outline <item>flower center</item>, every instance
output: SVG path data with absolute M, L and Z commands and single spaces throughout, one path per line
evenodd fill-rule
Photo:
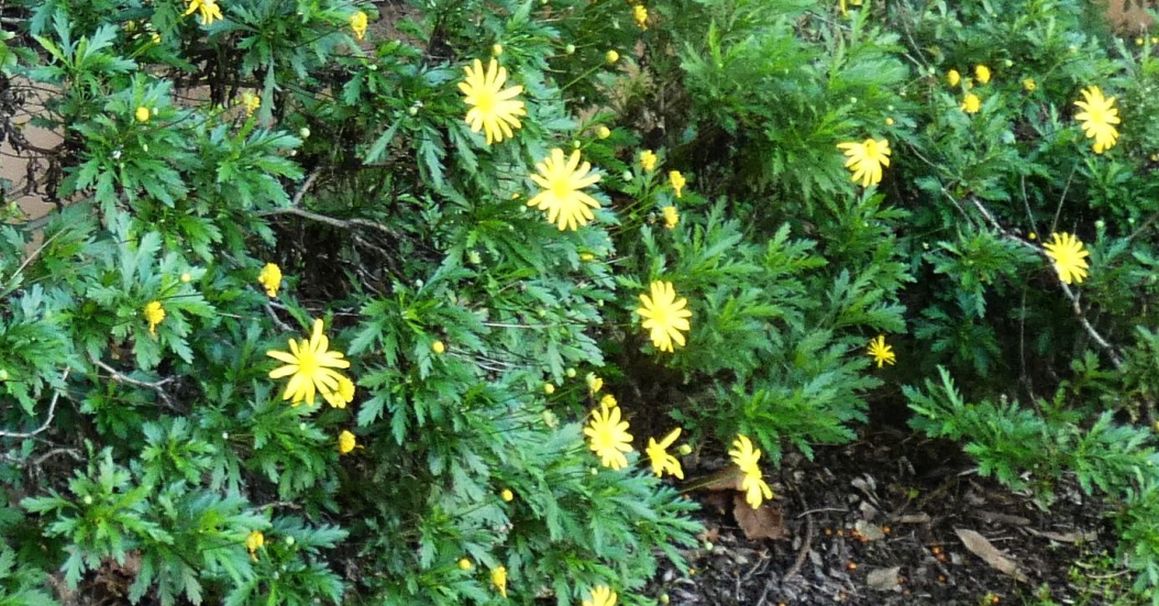
M 303 374 L 312 377 L 317 374 L 319 367 L 318 361 L 315 353 L 306 347 L 302 347 L 299 351 L 297 358 L 299 369 L 299 374 Z
M 494 92 L 490 91 L 482 91 L 476 93 L 476 100 L 475 107 L 481 112 L 485 114 L 490 114 L 494 112 L 496 104 L 496 96 Z
M 571 186 L 570 179 L 563 177 L 557 177 L 550 180 L 550 190 L 555 197 L 561 199 L 568 197 L 573 191 L 573 187 Z
M 877 144 L 875 140 L 870 140 L 865 143 L 865 154 L 869 159 L 875 158 L 878 154 Z

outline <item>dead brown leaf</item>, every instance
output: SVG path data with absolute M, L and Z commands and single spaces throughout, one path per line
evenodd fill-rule
M 1098 539 L 1098 533 L 1094 531 L 1085 532 L 1080 530 L 1064 533 L 1059 533 L 1051 531 L 1040 531 L 1029 527 L 1024 530 L 1032 534 L 1058 542 L 1070 543 L 1089 542 Z
M 897 566 L 886 569 L 876 569 L 869 572 L 866 581 L 868 586 L 873 589 L 883 591 L 895 591 L 899 584 L 899 574 L 901 567 Z
M 733 512 L 738 524 L 748 539 L 781 539 L 787 536 L 782 512 L 780 508 L 772 504 L 766 504 L 756 509 L 749 506 L 742 495 L 736 494 L 734 498 L 734 505 Z
M 967 549 L 984 560 L 987 564 L 1021 582 L 1028 582 L 1027 576 L 1019 569 L 1016 563 L 1008 558 L 987 539 L 982 535 L 972 530 L 964 529 L 955 529 L 955 531 Z

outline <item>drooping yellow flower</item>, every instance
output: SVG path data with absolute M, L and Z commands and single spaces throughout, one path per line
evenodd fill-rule
M 849 142 L 837 144 L 838 148 L 843 150 L 847 159 L 845 165 L 852 172 L 852 180 L 860 183 L 864 188 L 881 182 L 883 174 L 883 167 L 888 167 L 890 163 L 889 157 L 891 153 L 888 140 L 875 140 L 870 138 L 861 143 Z
M 507 598 L 507 569 L 501 565 L 491 570 L 490 576 L 492 584 L 502 597 Z
M 753 447 L 750 439 L 742 434 L 738 434 L 732 445 L 733 449 L 728 452 L 732 460 L 743 474 L 741 488 L 745 493 L 746 502 L 754 509 L 759 508 L 765 499 L 771 499 L 773 495 L 772 490 L 763 479 L 763 473 L 759 466 L 761 451 Z
M 619 52 L 613 49 L 609 50 L 605 54 L 605 61 L 607 65 L 612 65 L 618 62 L 620 58 Z
M 273 298 L 277 297 L 283 276 L 279 266 L 273 263 L 267 263 L 260 272 L 258 277 L 258 281 L 264 288 L 268 297 Z
M 640 163 L 642 168 L 647 172 L 652 172 L 655 168 L 657 161 L 657 155 L 651 150 L 643 150 L 640 155 Z
M 687 309 L 687 299 L 683 298 L 677 299 L 675 290 L 671 282 L 655 281 L 650 284 L 651 296 L 644 294 L 639 295 L 641 306 L 635 312 L 645 319 L 642 324 L 643 328 L 650 330 L 650 337 L 654 346 L 661 351 L 674 352 L 673 342 L 680 346 L 684 346 L 686 342 L 682 331 L 689 331 L 691 311 Z
M 738 467 L 743 472 L 749 472 L 759 469 L 759 461 L 761 454 L 760 449 L 755 449 L 750 439 L 746 436 L 739 433 L 732 444 L 733 449 L 728 451 L 730 458 Z
M 270 350 L 266 355 L 287 364 L 269 372 L 269 378 L 276 379 L 289 376 L 290 378 L 283 395 L 283 400 L 289 400 L 295 406 L 304 401 L 313 406 L 316 393 L 321 393 L 326 401 L 333 407 L 342 408 L 353 399 L 354 386 L 351 380 L 334 369 L 347 369 L 350 365 L 341 352 L 328 350 L 329 342 L 323 331 L 323 320 L 315 319 L 310 340 L 289 339 L 289 352 Z
M 961 110 L 969 114 L 977 113 L 981 107 L 981 99 L 975 93 L 967 93 L 961 105 Z
M 357 444 L 356 436 L 351 431 L 343 430 L 338 437 L 338 449 L 340 454 L 343 455 L 350 453 L 356 448 Z
M 135 111 L 135 118 L 138 122 L 143 123 L 148 122 L 151 116 L 150 108 L 143 106 L 138 106 Z
M 160 301 L 155 300 L 149 302 L 144 306 L 143 313 L 145 318 L 149 325 L 149 331 L 151 335 L 156 335 L 156 327 L 166 318 L 166 313 Z
M 356 40 L 361 41 L 364 39 L 368 26 L 368 15 L 364 12 L 360 10 L 356 10 L 349 18 L 349 24 L 354 36 Z
M 590 593 L 590 598 L 582 601 L 582 606 L 617 606 L 618 595 L 607 586 L 601 585 L 592 589 Z
M 602 378 L 590 372 L 586 377 L 586 382 L 589 389 L 589 393 L 594 396 L 596 394 L 603 388 L 604 382 Z
M 507 71 L 492 57 L 485 73 L 480 59 L 475 59 L 472 66 L 464 67 L 465 79 L 457 85 L 464 96 L 465 103 L 471 107 L 464 118 L 474 132 L 484 131 L 486 143 L 500 142 L 513 136 L 513 129 L 521 128 L 519 117 L 527 115 L 523 101 L 514 98 L 524 90 L 522 86 L 518 85 L 503 89 L 507 79 Z
M 1119 134 L 1115 126 L 1121 122 L 1115 103 L 1115 97 L 1105 98 L 1099 86 L 1090 86 L 1082 91 L 1084 100 L 1076 101 L 1075 105 L 1084 111 L 1075 115 L 1076 120 L 1079 120 L 1087 138 L 1094 138 L 1093 151 L 1100 154 L 1115 145 Z
M 978 64 L 975 68 L 975 79 L 981 84 L 985 84 L 989 82 L 991 78 L 991 71 L 986 65 Z
M 624 453 L 633 452 L 631 444 L 633 437 L 628 433 L 629 425 L 627 421 L 622 420 L 621 409 L 617 406 L 601 406 L 591 412 L 592 417 L 587 427 L 584 428 L 584 433 L 589 439 L 589 448 L 600 457 L 602 466 L 617 470 L 627 467 L 627 459 Z
M 1089 255 L 1082 242 L 1073 235 L 1065 232 L 1060 233 L 1052 233 L 1051 241 L 1044 244 L 1044 248 L 1047 255 L 1051 260 L 1060 280 L 1067 284 L 1080 283 L 1086 278 L 1089 266 L 1086 259 Z
M 580 164 L 580 151 L 575 149 L 565 161 L 563 149 L 556 148 L 551 151 L 549 156 L 535 166 L 539 174 L 533 174 L 529 177 L 542 189 L 527 202 L 527 206 L 536 207 L 547 212 L 547 220 L 557 225 L 560 231 L 567 229 L 575 230 L 593 219 L 592 209 L 600 207 L 599 202 L 582 190 L 600 181 L 599 174 L 589 174 L 592 166 L 586 161 Z
M 1036 81 L 1032 78 L 1025 78 L 1022 83 L 1024 89 L 1028 92 L 1032 92 L 1036 90 L 1037 86 Z
M 241 99 L 244 110 L 247 117 L 251 116 L 261 107 L 261 97 L 253 92 L 247 91 L 242 93 Z
M 947 72 L 946 78 L 948 83 L 950 87 L 955 87 L 959 85 L 961 81 L 961 75 L 956 69 L 952 69 Z
M 882 368 L 884 364 L 894 365 L 896 360 L 896 356 L 891 347 L 885 343 L 884 335 L 879 335 L 871 340 L 867 349 L 867 353 L 873 358 L 876 363 L 878 368 Z
M 651 436 L 645 451 L 650 460 L 652 471 L 657 477 L 661 477 L 665 471 L 681 480 L 684 476 L 680 461 L 666 451 L 678 439 L 682 429 L 678 427 L 668 434 L 658 443 Z
M 682 190 L 686 183 L 686 179 L 679 170 L 671 170 L 668 175 L 669 177 L 669 182 L 674 191 L 674 194 L 678 199 L 682 197 Z
M 264 535 L 261 531 L 253 530 L 247 537 L 245 541 L 245 545 L 249 553 L 252 560 L 257 561 L 256 551 L 264 547 Z
M 665 227 L 670 230 L 675 228 L 679 222 L 679 213 L 675 206 L 668 205 L 661 209 L 665 223 Z
M 649 16 L 647 8 L 640 4 L 636 4 L 633 9 L 633 18 L 637 26 L 642 30 L 648 30 L 648 20 Z
M 210 26 L 214 21 L 222 19 L 223 15 L 221 10 L 217 3 L 217 0 L 187 0 L 188 6 L 186 11 L 182 16 L 187 16 L 195 12 L 199 12 L 199 19 L 203 26 Z

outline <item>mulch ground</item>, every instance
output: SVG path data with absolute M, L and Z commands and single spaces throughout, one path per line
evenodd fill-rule
M 1111 604 L 1113 599 L 1100 593 L 1105 585 L 1095 579 L 1113 579 L 1117 588 L 1131 583 L 1129 574 L 1090 563 L 1115 552 L 1114 531 L 1102 502 L 1084 496 L 1072 485 L 1055 486 L 1056 500 L 1047 511 L 1035 504 L 1030 494 L 1015 494 L 989 479 L 980 477 L 954 444 L 926 442 L 885 431 L 848 446 L 819 449 L 813 461 L 789 454 L 773 479 L 776 497 L 758 519 L 743 520 L 748 527 L 779 538 L 748 539 L 735 514 L 735 492 L 703 491 L 692 494 L 702 505 L 701 517 L 706 529 L 701 548 L 686 553 L 694 569 L 689 576 L 671 568 L 658 577 L 653 595 L 667 594 L 670 604 L 720 606 L 962 604 Z M 723 468 L 724 461 L 708 461 L 692 474 Z M 970 538 L 980 535 L 989 550 Z

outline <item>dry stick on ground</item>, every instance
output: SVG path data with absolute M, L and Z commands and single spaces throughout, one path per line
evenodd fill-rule
M 172 410 L 177 410 L 177 409 L 168 393 L 164 390 L 163 386 L 175 379 L 171 377 L 155 382 L 150 382 L 134 379 L 118 371 L 109 365 L 94 357 L 90 359 L 92 363 L 110 374 L 110 376 L 114 381 L 151 389 L 157 393 L 167 407 Z
M 54 419 L 55 411 L 61 392 L 56 389 L 51 400 L 46 420 L 40 427 L 30 432 L 20 432 L 0 431 L 0 438 L 27 438 L 35 436 L 47 430 Z M 70 368 L 66 368 L 62 375 L 62 382 L 66 380 L 70 372 Z
M 1058 276 L 1058 283 L 1064 295 L 1071 303 L 1074 315 L 1086 332 L 1107 355 L 1117 370 L 1122 368 L 1123 362 L 1122 358 L 1116 349 L 1093 326 L 1088 320 L 1082 308 L 1078 297 L 1062 279 Z M 1003 238 L 1035 251 L 1039 255 L 1050 261 L 1044 250 L 1016 236 L 1003 227 L 982 203 L 975 197 L 971 196 L 967 199 L 981 214 L 989 225 L 998 232 Z M 957 205 L 957 201 L 943 187 L 942 192 L 950 201 Z

